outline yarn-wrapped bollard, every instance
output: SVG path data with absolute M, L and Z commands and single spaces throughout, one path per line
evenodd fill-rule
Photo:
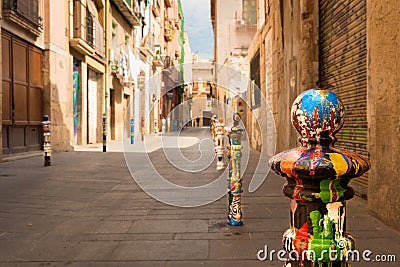
M 51 131 L 51 123 L 48 115 L 44 115 L 43 118 L 42 124 L 43 140 L 44 163 L 44 167 L 51 166 L 51 143 L 50 139 Z

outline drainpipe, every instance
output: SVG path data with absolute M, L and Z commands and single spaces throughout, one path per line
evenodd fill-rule
M 104 122 L 103 129 L 103 152 L 106 152 L 107 138 L 107 134 L 109 125 L 108 120 L 109 119 L 108 112 L 108 106 L 109 84 L 109 44 L 108 39 L 109 27 L 108 23 L 109 9 L 109 0 L 105 0 L 104 15 L 104 29 L 105 35 L 104 33 L 105 39 L 104 37 L 105 47 L 105 59 L 106 63 L 105 70 L 105 80 L 104 93 L 105 97 L 104 110 L 103 118 Z

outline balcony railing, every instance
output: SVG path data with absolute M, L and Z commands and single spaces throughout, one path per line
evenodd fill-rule
M 170 56 L 166 56 L 164 63 L 164 68 L 168 68 L 171 67 L 171 60 Z
M 39 15 L 38 4 L 38 0 L 3 0 L 3 8 L 4 18 L 9 20 L 19 25 L 32 33 L 37 36 L 41 33 L 42 23 L 42 19 Z
M 141 26 L 142 24 L 141 18 L 138 1 L 132 0 L 112 0 L 112 1 L 117 7 L 122 14 L 125 19 L 132 25 L 130 26 Z
M 154 43 L 155 37 L 154 35 L 149 33 L 143 40 L 140 47 L 139 46 L 139 50 L 147 56 L 154 57 Z
M 92 12 L 89 6 L 85 6 L 80 0 L 73 0 L 73 12 L 72 16 L 73 26 L 72 36 L 70 36 L 70 45 L 80 52 L 86 55 L 92 55 L 96 54 L 103 58 L 105 53 L 104 48 L 104 31 L 99 20 L 93 13 L 93 6 L 92 8 Z

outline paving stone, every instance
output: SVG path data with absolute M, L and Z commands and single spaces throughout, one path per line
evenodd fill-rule
M 130 233 L 172 233 L 193 232 L 206 232 L 208 228 L 208 220 L 175 220 L 171 219 L 169 220 L 144 220 L 136 221 L 128 231 Z
M 99 260 L 105 260 L 109 259 L 109 258 L 119 243 L 120 242 L 110 241 L 103 242 L 101 241 L 98 241 L 94 242 L 81 242 L 82 248 L 74 258 L 74 260 L 86 261 L 89 260 L 89 261 L 94 259 Z
M 220 260 L 225 259 L 230 260 L 234 259 L 239 260 L 257 260 L 257 253 L 264 248 L 266 244 L 270 249 L 279 250 L 281 249 L 281 240 L 272 239 L 270 240 L 256 239 L 258 240 L 252 239 L 254 240 L 240 240 L 240 242 L 233 240 L 229 241 L 225 240 L 210 240 L 210 259 L 218 259 Z
M 166 241 L 122 241 L 111 257 L 111 259 L 126 260 L 198 260 L 203 260 L 208 259 L 209 253 L 209 240 L 170 240 Z

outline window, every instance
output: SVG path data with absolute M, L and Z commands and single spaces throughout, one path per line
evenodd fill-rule
M 15 12 L 19 15 L 23 17 L 33 24 L 37 26 L 39 26 L 38 4 L 38 0 L 4 0 L 3 2 L 3 6 L 4 10 L 10 10 Z
M 118 25 L 114 20 L 112 23 L 112 48 L 117 48 L 118 44 Z
M 261 98 L 260 77 L 260 50 L 258 50 L 252 59 L 250 63 L 250 76 L 251 82 L 250 80 L 251 104 L 252 108 L 257 108 L 260 106 L 261 102 Z
M 10 22 L 16 24 L 24 29 L 28 31 L 38 37 L 42 32 L 42 19 L 39 15 L 39 4 L 38 0 L 3 0 L 3 11 L 4 19 L 6 19 Z
M 130 38 L 129 35 L 125 34 L 125 45 L 129 45 Z
M 256 24 L 257 22 L 257 13 L 256 0 L 243 0 L 242 5 L 243 9 L 243 13 L 242 18 L 246 25 L 247 24 Z
M 89 10 L 90 9 L 86 8 L 86 39 L 87 43 L 93 47 L 94 45 L 94 21 L 93 16 Z

